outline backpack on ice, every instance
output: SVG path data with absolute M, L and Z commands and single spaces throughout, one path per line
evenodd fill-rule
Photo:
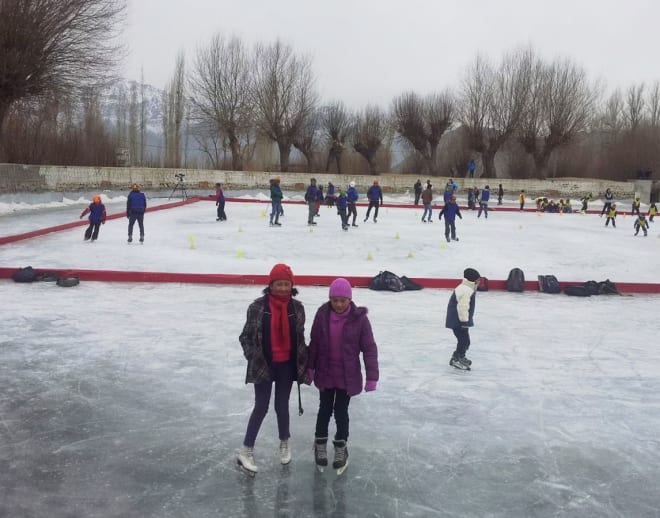
M 506 287 L 507 291 L 516 292 L 523 292 L 525 289 L 525 277 L 523 271 L 518 267 L 512 269 L 509 273 L 506 283 Z
M 405 276 L 401 276 L 400 279 L 402 282 L 404 286 L 405 290 L 420 290 L 424 287 L 416 283 L 407 277 Z
M 570 296 L 587 297 L 591 296 L 591 295 L 585 286 L 567 286 L 564 290 L 565 294 Z
M 12 278 L 15 282 L 24 283 L 34 282 L 37 278 L 37 272 L 30 266 L 18 269 L 12 276 Z
M 538 277 L 539 287 L 539 291 L 546 293 L 556 294 L 561 292 L 561 287 L 559 282 L 555 275 L 539 275 Z
M 400 292 L 405 290 L 406 288 L 402 280 L 396 275 L 388 271 L 381 271 L 378 275 L 371 279 L 369 285 L 369 289 L 380 291 L 389 291 Z

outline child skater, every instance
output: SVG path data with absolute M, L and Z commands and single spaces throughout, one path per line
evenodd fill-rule
M 274 405 L 277 421 L 280 444 L 279 448 L 281 465 L 290 464 L 291 454 L 288 442 L 289 436 L 289 399 L 293 381 L 303 382 L 307 360 L 307 348 L 304 335 L 305 313 L 303 304 L 293 298 L 298 292 L 294 285 L 294 278 L 291 268 L 285 264 L 275 264 L 270 273 L 268 286 L 263 291 L 264 295 L 252 302 L 248 308 L 246 322 L 239 338 L 247 364 L 246 383 L 254 383 L 254 407 L 250 416 L 243 442 L 243 446 L 237 458 L 238 465 L 250 476 L 255 476 L 258 470 L 254 458 L 253 450 L 260 427 L 268 411 L 273 384 L 275 388 L 275 398 Z
M 104 205 L 101 201 L 101 197 L 98 195 L 93 196 L 93 202 L 81 213 L 80 218 L 81 219 L 87 214 L 89 213 L 89 225 L 84 234 L 84 240 L 87 241 L 91 238 L 91 242 L 96 241 L 98 237 L 100 226 L 106 222 L 106 210 Z
M 318 309 L 312 326 L 306 377 L 309 382 L 313 381 L 320 392 L 320 401 L 316 424 L 314 447 L 315 463 L 320 471 L 328 464 L 327 451 L 328 431 L 331 415 L 335 416 L 336 431 L 333 442 L 334 448 L 334 460 L 332 466 L 340 475 L 346 469 L 348 461 L 347 441 L 349 436 L 349 419 L 348 408 L 351 397 L 360 394 L 363 381 L 359 357 L 361 352 L 366 374 L 366 382 L 363 389 L 368 392 L 376 390 L 379 374 L 377 345 L 374 338 L 366 307 L 358 307 L 352 300 L 352 289 L 350 284 L 345 278 L 337 278 L 331 283 L 329 291 L 329 300 Z
M 470 344 L 469 327 L 474 326 L 473 317 L 475 309 L 475 303 L 476 293 L 479 283 L 480 275 L 478 271 L 472 268 L 468 268 L 464 270 L 462 282 L 453 291 L 448 304 L 446 318 L 446 327 L 452 330 L 457 339 L 457 346 L 450 360 L 449 364 L 457 369 L 466 370 L 471 370 L 471 366 L 472 362 L 465 356 Z
M 216 197 L 217 217 L 216 221 L 226 221 L 227 217 L 225 211 L 225 205 L 226 201 L 222 187 L 220 183 L 215 183 L 216 191 Z
M 607 227 L 609 224 L 611 220 L 612 223 L 612 227 L 615 228 L 616 226 L 616 222 L 615 222 L 617 214 L 616 205 L 615 203 L 611 203 L 611 204 L 608 209 L 607 214 L 605 225 Z
M 647 236 L 647 234 L 649 226 L 648 222 L 646 219 L 645 215 L 641 214 L 639 214 L 637 219 L 636 219 L 634 224 L 635 234 L 633 235 L 637 236 L 641 228 L 645 237 Z
M 338 197 L 336 198 L 337 212 L 341 219 L 342 229 L 345 231 L 347 231 L 349 227 L 348 222 L 348 215 L 347 211 L 348 207 L 348 200 L 345 191 L 341 190 Z
M 648 211 L 649 221 L 652 222 L 653 222 L 654 218 L 655 214 L 656 216 L 657 210 L 656 204 L 655 202 L 651 204 Z

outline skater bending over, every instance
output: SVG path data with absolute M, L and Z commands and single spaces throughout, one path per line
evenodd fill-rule
M 81 220 L 87 213 L 91 215 L 88 217 L 89 225 L 84 234 L 84 240 L 87 241 L 91 239 L 93 243 L 98 237 L 100 225 L 105 224 L 106 218 L 106 210 L 104 204 L 103 204 L 99 195 L 95 195 L 93 198 L 93 202 L 81 213 L 80 218 Z
M 247 364 L 246 383 L 254 383 L 254 407 L 250 416 L 242 447 L 237 460 L 239 465 L 252 476 L 257 472 L 253 451 L 259 430 L 268 411 L 272 389 L 275 387 L 275 398 L 274 405 L 277 421 L 280 444 L 279 448 L 281 464 L 287 464 L 292 460 L 289 445 L 289 399 L 293 381 L 303 382 L 307 358 L 307 348 L 304 334 L 305 314 L 303 304 L 293 298 L 297 293 L 291 268 L 285 264 L 275 264 L 270 273 L 268 287 L 264 289 L 262 296 L 251 303 L 247 311 L 247 319 L 239 339 Z
M 480 276 L 478 271 L 471 268 L 464 269 L 463 281 L 455 288 L 449 300 L 446 317 L 446 327 L 452 330 L 457 339 L 457 346 L 450 360 L 450 365 L 458 369 L 465 370 L 469 370 L 472 363 L 465 355 L 470 345 L 469 327 L 474 325 L 473 320 L 475 305 L 476 292 L 479 284 Z
M 352 300 L 352 289 L 350 284 L 344 277 L 333 280 L 329 290 L 329 301 L 323 304 L 317 311 L 312 327 L 306 378 L 314 383 L 319 390 L 320 400 L 316 424 L 314 445 L 315 461 L 321 471 L 328 463 L 326 447 L 329 435 L 328 431 L 331 415 L 335 415 L 336 431 L 333 442 L 334 448 L 334 460 L 332 466 L 341 473 L 346 468 L 348 456 L 347 443 L 349 435 L 349 419 L 348 408 L 351 397 L 357 395 L 362 391 L 363 383 L 359 357 L 361 352 L 366 374 L 365 392 L 375 391 L 379 377 L 378 352 L 368 315 L 367 307 L 357 307 Z

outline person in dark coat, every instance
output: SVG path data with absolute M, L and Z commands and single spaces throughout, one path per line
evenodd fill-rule
M 85 242 L 91 239 L 91 243 L 97 240 L 100 228 L 100 225 L 105 224 L 106 218 L 106 210 L 104 205 L 101 201 L 101 197 L 98 195 L 93 196 L 93 202 L 81 213 L 80 218 L 81 219 L 89 213 L 89 225 L 85 232 L 84 237 Z
M 246 383 L 254 383 L 254 406 L 248 422 L 242 448 L 238 456 L 238 464 L 251 474 L 257 473 L 253 451 L 257 436 L 262 423 L 268 411 L 273 385 L 275 386 L 275 405 L 280 443 L 280 462 L 287 465 L 291 460 L 291 454 L 288 442 L 290 436 L 289 423 L 289 400 L 293 382 L 303 383 L 308 356 L 304 330 L 305 320 L 305 313 L 303 304 L 293 298 L 298 293 L 294 285 L 294 276 L 290 266 L 281 263 L 275 265 L 270 272 L 268 287 L 264 289 L 264 295 L 251 303 L 247 311 L 247 318 L 239 339 L 247 362 Z
M 504 194 L 504 190 L 502 185 L 500 182 L 498 189 L 498 205 L 502 205 L 502 202 Z
M 477 216 L 479 218 L 483 211 L 485 218 L 488 218 L 488 205 L 490 192 L 487 184 L 481 192 L 481 198 L 479 202 L 479 208 Z
M 613 203 L 613 193 L 612 193 L 610 188 L 607 188 L 604 197 L 604 203 L 600 216 L 601 218 L 604 214 L 608 214 L 610 210 Z
M 308 225 L 312 226 L 318 224 L 313 220 L 317 213 L 317 204 L 319 192 L 316 182 L 316 178 L 311 178 L 305 194 L 305 200 L 308 206 Z
M 350 284 L 345 278 L 337 278 L 331 283 L 329 291 L 329 301 L 320 306 L 316 313 L 312 327 L 306 378 L 312 380 L 319 390 L 320 400 L 316 424 L 314 445 L 315 461 L 318 466 L 327 466 L 327 450 L 326 446 L 329 435 L 328 431 L 331 415 L 335 416 L 336 432 L 333 439 L 334 451 L 333 468 L 338 469 L 344 468 L 348 457 L 347 442 L 349 435 L 349 418 L 348 409 L 351 398 L 362 392 L 363 380 L 360 363 L 360 353 L 364 364 L 366 379 L 364 391 L 375 391 L 379 377 L 378 351 L 368 316 L 368 308 L 356 306 L 352 300 L 352 289 Z
M 455 221 L 456 217 L 462 218 L 459 205 L 456 202 L 456 196 L 451 196 L 449 202 L 444 206 L 439 215 L 440 221 L 444 215 L 445 217 L 445 233 L 446 241 L 450 243 L 450 235 L 452 240 L 458 241 L 458 237 L 456 235 Z
M 414 205 L 418 205 L 419 203 L 422 192 L 422 187 L 421 180 L 419 179 L 415 182 L 414 187 L 414 197 L 415 195 L 414 201 Z
M 279 217 L 283 214 L 282 205 L 283 194 L 280 185 L 280 178 L 279 176 L 270 180 L 270 187 L 271 211 L 269 221 L 269 226 L 282 226 L 279 222 Z
M 428 222 L 432 223 L 432 199 L 433 201 L 432 187 L 428 184 L 427 187 L 422 193 L 422 201 L 424 208 L 423 216 L 421 221 L 425 223 L 427 222 L 426 218 L 428 214 Z
M 373 220 L 376 224 L 379 210 L 379 205 L 382 205 L 383 201 L 383 196 L 381 187 L 379 185 L 379 180 L 374 180 L 372 186 L 368 189 L 367 193 L 367 197 L 369 201 L 369 204 L 364 222 L 368 221 L 372 208 L 375 208 Z
M 353 180 L 349 183 L 349 187 L 346 194 L 347 198 L 348 206 L 348 217 L 352 216 L 352 221 L 351 226 L 358 227 L 356 223 L 357 213 L 356 204 L 359 198 L 359 194 L 356 188 L 356 184 Z
M 144 243 L 144 216 L 147 206 L 146 196 L 140 190 L 140 186 L 136 183 L 132 184 L 132 189 L 127 198 L 127 218 L 129 219 L 128 230 L 128 243 L 132 242 L 132 236 L 134 224 L 137 221 L 139 227 L 140 235 L 139 242 Z
M 458 369 L 465 370 L 470 370 L 472 362 L 465 356 L 470 344 L 469 328 L 474 325 L 473 316 L 474 318 L 476 292 L 479 285 L 480 275 L 478 271 L 472 268 L 468 268 L 464 270 L 462 282 L 453 290 L 448 303 L 445 326 L 452 330 L 457 339 L 457 346 L 450 360 L 450 365 Z
M 215 183 L 216 191 L 216 197 L 217 217 L 216 221 L 226 221 L 227 219 L 225 212 L 225 198 L 222 187 L 220 183 Z
M 342 190 L 336 200 L 337 210 L 338 215 L 340 215 L 342 227 L 343 231 L 347 231 L 349 227 L 348 222 L 348 212 L 347 214 L 348 202 L 346 192 Z

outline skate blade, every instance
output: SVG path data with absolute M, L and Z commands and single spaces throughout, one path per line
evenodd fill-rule
M 252 478 L 255 478 L 256 474 L 257 473 L 246 468 L 241 464 L 240 460 L 237 460 L 237 464 L 239 471 L 240 471 L 244 474 Z
M 343 474 L 346 470 L 348 468 L 349 462 L 347 461 L 345 465 L 340 468 L 339 467 L 336 471 L 337 476 L 339 476 Z
M 325 466 L 322 466 L 316 465 L 316 468 L 319 473 L 324 473 L 325 469 Z

